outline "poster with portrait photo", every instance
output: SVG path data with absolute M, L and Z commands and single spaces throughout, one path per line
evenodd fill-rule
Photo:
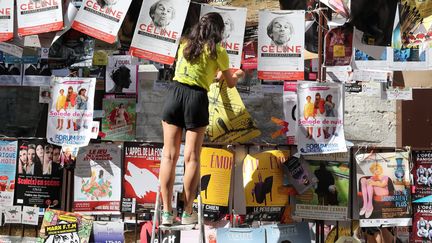
M 10 1 L 4 0 L 6 1 L 0 1 L 0 41 L 2 42 L 7 41 L 12 39 L 14 34 L 14 1 Z
M 229 67 L 235 69 L 239 69 L 240 67 L 242 57 L 242 53 L 246 21 L 247 9 L 245 8 L 222 7 L 218 6 L 213 6 L 205 4 L 201 4 L 201 11 L 200 15 L 202 16 L 210 12 L 215 12 L 219 13 L 222 17 L 225 25 L 225 28 L 222 35 L 222 39 L 221 43 L 224 48 L 226 48 L 229 57 L 230 63 Z
M 94 97 L 96 80 L 94 78 L 54 77 L 51 81 L 51 91 L 52 99 L 49 105 L 47 128 L 47 138 L 49 143 L 61 146 L 69 146 L 82 147 L 88 145 L 91 135 L 93 116 Z
M 135 94 L 137 90 L 138 78 L 138 67 L 131 56 L 123 55 L 116 56 L 110 56 L 106 68 L 106 72 L 105 93 L 130 93 Z
M 413 205 L 413 214 L 412 231 L 411 235 L 410 242 L 415 243 L 432 242 L 432 204 L 428 203 L 423 203 L 421 204 L 417 204 Z
M 21 85 L 26 86 L 50 86 L 50 84 L 52 73 L 47 60 L 45 59 L 41 59 L 41 61 L 35 64 L 24 64 L 23 84 Z
M 115 42 L 119 30 L 125 17 L 132 0 L 84 0 L 83 3 L 74 20 L 71 27 L 76 30 L 103 41 L 107 42 L 111 44 Z
M 18 63 L 11 64 L 1 63 L 0 64 L 0 86 L 20 86 L 22 83 L 22 64 Z
M 347 151 L 344 133 L 344 98 L 343 85 L 335 83 L 322 83 L 307 81 L 300 81 L 297 86 L 297 108 L 297 124 L 298 122 L 297 133 L 298 149 L 301 154 L 314 154 L 342 152 Z
M 283 10 L 278 11 L 260 10 L 259 13 L 258 36 L 258 78 L 268 80 L 304 80 L 304 62 L 305 26 L 304 22 L 305 14 L 304 10 L 285 11 Z
M 57 31 L 63 29 L 63 22 L 62 1 L 58 0 L 45 1 L 35 0 L 17 0 L 17 11 L 18 35 L 21 36 L 34 35 L 42 33 Z
M 157 62 L 170 65 L 174 63 L 182 31 L 190 3 L 190 0 L 149 0 L 143 2 L 141 9 L 140 16 L 137 23 L 132 41 L 130 51 L 131 55 Z
M 63 170 L 60 164 L 61 147 L 49 144 L 46 139 L 20 139 L 18 142 L 18 153 L 16 167 L 14 199 L 14 205 L 35 206 L 45 208 L 49 207 L 56 208 L 60 207 L 62 183 L 63 181 Z

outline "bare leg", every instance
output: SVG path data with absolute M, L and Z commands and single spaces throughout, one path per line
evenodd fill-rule
M 163 210 L 167 212 L 171 212 L 172 210 L 171 200 L 173 196 L 173 186 L 175 178 L 175 168 L 179 155 L 181 142 L 182 132 L 182 128 L 167 123 L 162 121 L 164 141 L 164 145 L 159 175 L 160 184 L 161 188 L 161 192 L 163 203 Z
M 192 213 L 192 205 L 195 198 L 198 185 L 200 178 L 200 155 L 206 127 L 201 127 L 186 131 L 186 138 L 184 155 L 185 163 L 186 171 L 185 169 L 184 180 L 185 204 L 184 209 L 188 214 Z

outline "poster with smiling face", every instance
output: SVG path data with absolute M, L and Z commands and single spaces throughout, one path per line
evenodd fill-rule
M 130 50 L 131 55 L 161 63 L 170 65 L 174 62 L 182 31 L 190 3 L 190 0 L 150 0 L 143 2 L 139 18 L 136 27 Z

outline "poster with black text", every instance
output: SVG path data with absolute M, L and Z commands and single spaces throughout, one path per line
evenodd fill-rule
M 109 56 L 108 63 L 106 67 L 105 84 L 105 89 L 106 93 L 136 93 L 138 80 L 138 67 L 131 56 L 123 55 L 116 56 Z
M 4 1 L 0 1 L 0 41 L 2 42 L 7 41 L 13 38 L 14 33 L 14 1 L 6 0 L 2 0 Z
M 33 35 L 37 34 L 61 30 L 63 27 L 62 0 L 39 1 L 41 0 L 17 0 L 17 10 L 18 30 L 18 34 L 21 36 Z

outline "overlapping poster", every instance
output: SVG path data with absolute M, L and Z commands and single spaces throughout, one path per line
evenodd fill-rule
M 210 90 L 208 94 L 209 100 L 209 123 L 206 132 L 211 142 L 229 143 L 236 142 L 243 143 L 241 142 L 246 142 L 260 135 L 261 133 L 258 129 L 256 124 L 244 105 L 244 104 L 236 88 L 228 88 L 225 81 L 223 84 L 218 83 L 214 83 L 210 86 Z
M 247 8 L 222 7 L 218 6 L 214 6 L 203 4 L 201 7 L 201 16 L 202 16 L 210 12 L 217 12 L 222 16 L 225 26 L 222 36 L 222 40 L 221 44 L 227 51 L 229 57 L 230 63 L 229 68 L 239 69 L 241 62 L 246 21 Z
M 17 11 L 18 29 L 18 33 L 20 36 L 35 35 L 41 33 L 43 33 L 61 30 L 63 27 L 63 22 L 62 1 L 58 0 L 43 1 L 35 0 L 17 0 Z
M 265 229 L 262 227 L 258 228 L 218 228 L 217 231 L 217 242 L 220 243 L 231 243 L 235 242 L 248 243 L 259 243 L 266 242 L 266 238 Z
M 123 201 L 135 199 L 136 207 L 130 209 L 138 212 L 142 212 L 154 208 L 156 200 L 156 196 L 159 185 L 159 172 L 162 153 L 162 144 L 151 143 L 153 144 L 134 142 L 124 142 L 124 175 L 122 184 L 123 186 Z M 124 207 L 122 211 L 127 211 Z
M 409 152 L 395 152 L 377 153 L 373 152 L 357 154 L 355 158 L 357 166 L 356 170 L 357 176 L 356 180 L 357 186 L 357 198 L 359 206 L 360 224 L 361 227 L 369 227 L 390 225 L 395 226 L 407 226 L 411 224 L 411 204 L 409 160 Z
M 32 64 L 24 64 L 23 86 L 50 86 L 50 84 L 52 73 L 47 60 L 42 60 L 38 63 Z
M 243 161 L 243 183 L 246 202 L 246 210 L 247 214 L 253 214 L 258 219 L 273 221 L 278 220 L 282 213 L 283 208 L 288 204 L 288 196 L 280 193 L 277 191 L 283 187 L 283 180 L 282 163 L 286 161 L 290 155 L 289 151 L 277 150 L 271 150 L 252 155 L 247 155 Z
M 22 211 L 22 224 L 31 225 L 36 225 L 37 227 L 39 220 L 39 209 L 38 207 L 28 206 L 23 206 Z
M 353 27 L 342 26 L 330 30 L 326 35 L 325 38 L 326 45 L 325 50 L 325 66 L 349 66 L 352 58 L 353 46 Z
M 297 113 L 298 130 L 297 128 L 298 149 L 301 154 L 313 154 L 343 152 L 347 151 L 344 134 L 344 98 L 343 85 L 335 83 L 321 83 L 304 81 L 306 82 L 298 82 L 297 91 L 298 95 L 297 102 L 298 106 Z
M 121 146 L 116 144 L 93 144 L 79 149 L 76 164 L 74 176 L 74 192 L 73 211 L 94 214 L 100 213 L 105 214 L 114 214 L 120 212 L 121 186 L 122 169 L 121 168 Z
M 266 233 L 266 237 L 267 241 L 265 242 L 282 243 L 292 242 L 299 243 L 311 243 L 310 231 L 309 226 L 307 222 L 300 222 L 302 223 L 288 224 L 280 224 L 270 225 L 264 226 Z
M 121 55 L 116 56 L 110 56 L 108 62 L 106 69 L 105 89 L 106 93 L 136 93 L 137 89 L 138 73 L 138 66 L 133 63 L 131 56 Z
M 182 31 L 190 3 L 190 0 L 149 0 L 143 2 L 131 45 L 130 50 L 131 55 L 142 58 L 165 64 L 173 64 L 175 59 Z
M 136 121 L 136 98 L 104 98 L 102 105 L 105 115 L 102 120 L 102 132 L 105 140 L 122 141 L 135 140 Z
M 413 205 L 413 212 L 414 216 L 413 217 L 412 230 L 410 242 L 417 243 L 429 242 L 432 241 L 432 230 L 431 226 L 432 222 L 432 204 L 416 204 L 418 205 Z
M 20 86 L 22 83 L 22 66 L 19 62 L 19 64 L 12 64 L 0 63 L 0 85 L 3 86 Z
M 93 117 L 93 111 L 95 87 L 96 80 L 93 78 L 88 78 L 54 77 L 51 81 L 52 100 L 49 106 L 47 130 L 47 138 L 49 143 L 62 146 L 66 145 L 78 147 L 86 146 L 90 140 Z
M 412 171 L 414 183 L 413 189 L 414 189 L 412 197 L 413 197 L 413 202 L 432 203 L 432 150 L 416 150 L 418 151 L 413 151 L 412 155 L 413 159 L 413 167 Z
M 105 0 L 101 1 L 97 0 L 84 0 L 72 24 L 72 28 L 100 40 L 110 43 L 114 43 L 116 39 L 119 30 L 125 17 L 132 0 Z
M 74 213 L 57 210 L 47 209 L 44 215 L 37 243 L 65 242 L 72 242 L 89 243 L 93 222 L 93 218 L 89 216 L 82 215 L 78 213 Z
M 18 153 L 16 167 L 14 198 L 14 205 L 35 206 L 43 208 L 51 207 L 52 208 L 59 208 L 60 206 L 63 178 L 63 170 L 60 164 L 60 155 L 61 147 L 50 144 L 44 139 L 20 139 L 18 142 Z
M 297 121 L 297 84 L 298 83 L 294 82 L 285 81 L 284 83 L 283 102 L 284 116 L 284 120 L 288 123 L 288 130 L 286 133 L 287 139 L 287 143 L 290 144 L 295 144 L 297 143 L 296 139 Z
M 305 26 L 304 22 L 305 16 L 305 11 L 301 10 L 287 11 L 281 10 L 277 11 L 261 10 L 259 12 L 258 41 L 258 78 L 268 80 L 300 80 L 304 79 L 304 64 Z
M 92 238 L 94 242 L 108 242 L 123 243 L 125 242 L 124 229 L 124 223 L 119 221 L 118 222 L 100 221 L 94 221 L 93 224 L 93 238 Z
M 13 200 L 15 185 L 16 166 L 17 160 L 17 146 L 18 142 L 11 140 L 0 140 L 0 205 L 5 206 L 13 206 Z
M 350 192 L 350 180 L 349 153 L 331 153 L 333 154 L 317 155 L 311 155 L 303 156 L 310 169 L 318 181 L 316 186 L 299 195 L 296 195 L 295 216 L 307 219 L 345 221 L 349 219 Z
M 14 33 L 14 1 L 10 1 L 4 0 L 6 1 L 0 1 L 0 42 L 8 41 L 9 40 L 13 38 Z
M 3 222 L 6 224 L 20 224 L 22 221 L 22 207 L 20 206 L 7 206 L 3 208 L 4 218 L 5 221 Z

